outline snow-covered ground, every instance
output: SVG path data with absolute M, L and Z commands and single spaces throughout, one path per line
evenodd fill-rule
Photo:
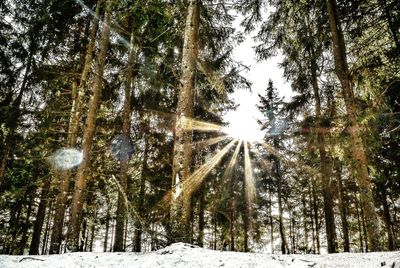
M 196 246 L 181 243 L 177 243 L 160 250 L 148 253 L 72 253 L 60 255 L 32 256 L 16 256 L 0 255 L 0 268 L 32 267 L 50 268 L 63 267 L 149 267 L 153 268 L 162 267 L 182 267 L 186 268 L 195 267 L 231 267 L 235 268 L 242 267 L 257 267 L 270 268 L 291 267 L 295 268 L 308 267 L 360 267 L 364 268 L 371 267 L 381 267 L 400 268 L 400 252 L 364 253 L 345 253 L 325 255 L 279 255 L 215 251 L 201 248 Z

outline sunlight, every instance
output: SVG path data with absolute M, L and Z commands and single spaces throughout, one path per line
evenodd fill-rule
M 233 140 L 217 153 L 207 162 L 201 166 L 187 179 L 183 182 L 183 187 L 184 191 L 193 192 L 198 189 L 199 185 L 200 186 L 204 179 L 215 166 L 218 165 L 222 158 L 237 141 L 237 139 Z M 175 200 L 178 196 L 174 196 Z M 178 185 L 175 187 L 179 187 Z
M 229 126 L 222 129 L 223 132 L 234 138 L 247 141 L 252 142 L 258 141 L 263 139 L 263 134 L 260 129 L 259 125 L 254 117 L 252 117 L 251 113 L 243 109 L 239 109 L 230 113 L 225 116 L 225 120 L 229 122 Z
M 244 142 L 245 162 L 245 190 L 247 203 L 249 212 L 249 216 L 251 217 L 252 213 L 252 205 L 254 201 L 256 193 L 255 182 L 253 174 L 251 165 L 251 161 L 249 153 L 248 142 Z
M 231 138 L 231 137 L 227 135 L 222 135 L 224 136 L 220 136 L 212 138 L 206 140 L 202 140 L 195 143 L 194 146 L 197 149 L 201 149 L 212 145 L 220 142 L 227 139 Z

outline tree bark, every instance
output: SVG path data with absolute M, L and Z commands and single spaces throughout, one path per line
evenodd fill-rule
M 101 2 L 104 0 L 98 0 L 92 23 L 92 28 L 89 37 L 84 65 L 81 75 L 79 85 L 74 81 L 72 85 L 72 103 L 68 134 L 68 147 L 73 148 L 77 145 L 77 141 L 79 125 L 82 109 L 83 94 L 84 94 L 87 83 L 89 71 L 93 60 L 93 54 L 95 46 L 96 36 L 98 28 Z M 50 247 L 49 254 L 60 254 L 60 246 L 63 239 L 63 229 L 66 206 L 70 182 L 71 172 L 69 171 L 65 171 L 58 174 L 58 189 L 59 191 L 56 197 L 54 220 L 52 227 L 52 233 L 50 241 Z
M 71 215 L 68 233 L 67 244 L 71 251 L 75 251 L 79 250 L 80 236 L 80 229 L 81 217 L 87 180 L 88 172 L 90 161 L 91 151 L 96 124 L 96 118 L 97 112 L 100 102 L 102 87 L 102 83 L 109 39 L 110 31 L 110 24 L 112 4 L 112 0 L 107 0 L 107 4 L 105 14 L 104 24 L 101 35 L 99 56 L 98 56 L 96 69 L 92 89 L 92 95 L 89 102 L 89 108 L 86 121 L 86 124 L 83 136 L 82 152 L 83 158 L 81 165 L 79 166 L 75 180 L 75 186 L 72 201 Z
M 338 186 L 339 207 L 342 226 L 343 238 L 343 246 L 344 252 L 348 252 L 350 251 L 349 230 L 347 218 L 347 202 L 344 196 L 344 191 L 343 186 L 341 165 L 338 159 L 336 162 L 335 160 L 336 178 Z
M 315 179 L 313 177 L 312 179 L 312 187 L 313 205 L 313 211 L 315 224 L 317 248 L 317 253 L 320 254 L 320 243 L 319 228 L 320 228 L 318 212 L 317 198 L 316 189 Z
M 272 207 L 272 192 L 271 185 L 269 185 L 269 220 L 270 224 L 271 240 L 271 253 L 274 254 L 274 228 L 273 224 Z
M 393 236 L 392 226 L 392 222 L 390 212 L 389 205 L 387 201 L 387 195 L 385 183 L 384 181 L 380 181 L 376 183 L 377 187 L 378 195 L 379 200 L 383 208 L 383 218 L 387 235 L 387 246 L 388 250 L 392 251 L 395 250 L 395 245 Z
M 142 236 L 143 230 L 142 221 L 143 217 L 145 214 L 144 208 L 145 188 L 146 179 L 149 171 L 147 162 L 148 160 L 149 148 L 148 133 L 145 133 L 144 136 L 145 142 L 145 146 L 143 155 L 142 168 L 142 172 L 140 180 L 138 206 L 139 219 L 135 222 L 134 243 L 134 251 L 137 252 L 141 252 Z M 146 120 L 146 124 L 145 122 L 146 127 L 149 127 L 149 123 L 147 119 Z
M 114 252 L 119 252 L 124 251 L 123 241 L 124 235 L 124 227 L 127 216 L 127 205 L 125 200 L 127 193 L 127 179 L 128 165 L 130 156 L 123 157 L 125 158 L 120 160 L 120 172 L 119 180 L 120 186 L 118 194 L 117 208 L 116 215 L 115 238 L 114 249 L 113 247 Z M 131 32 L 128 60 L 126 69 L 125 92 L 123 111 L 123 130 L 122 130 L 124 137 L 130 140 L 131 116 L 131 96 L 133 77 L 133 67 L 135 56 L 135 52 L 133 48 L 134 44 L 134 31 Z
M 177 105 L 175 129 L 175 138 L 173 154 L 172 194 L 171 215 L 171 227 L 172 233 L 170 238 L 171 242 L 184 241 L 188 241 L 189 227 L 189 209 L 191 197 L 190 189 L 182 189 L 182 195 L 178 196 L 177 189 L 183 187 L 183 182 L 190 176 L 190 170 L 192 154 L 192 132 L 187 130 L 187 122 L 193 117 L 194 97 L 195 76 L 198 51 L 199 19 L 199 0 L 190 0 L 187 13 L 185 29 L 181 68 L 182 72 L 180 80 L 180 86 Z
M 31 255 L 38 255 L 39 253 L 40 240 L 44 221 L 45 219 L 46 209 L 49 190 L 50 188 L 51 182 L 50 178 L 45 178 L 45 180 L 41 193 L 40 201 L 37 212 L 33 230 L 29 253 Z
M 379 219 L 376 212 L 373 200 L 372 189 L 368 169 L 367 159 L 362 139 L 360 126 L 357 120 L 357 109 L 354 96 L 352 81 L 347 62 L 345 42 L 339 19 L 336 0 L 327 0 L 330 28 L 333 46 L 333 51 L 335 66 L 335 70 L 342 86 L 342 91 L 349 121 L 349 125 L 348 129 L 351 137 L 352 155 L 354 160 L 357 173 L 357 180 L 360 191 L 362 207 L 366 217 L 368 240 L 372 251 L 379 251 L 381 248 L 379 240 Z
M 322 130 L 321 121 L 322 112 L 321 105 L 320 92 L 317 79 L 317 66 L 315 57 L 315 53 L 311 53 L 311 66 L 312 86 L 314 95 L 315 103 L 316 122 L 315 125 L 317 137 L 318 148 L 320 156 L 320 167 L 324 204 L 325 226 L 326 230 L 327 240 L 327 245 L 328 253 L 336 253 L 336 232 L 334 214 L 333 190 L 332 187 L 332 177 L 331 162 L 329 157 L 326 151 L 326 143 L 324 134 Z
M 203 247 L 204 243 L 204 236 L 205 220 L 204 216 L 205 210 L 205 194 L 203 189 L 201 189 L 199 195 L 199 219 L 198 226 L 199 230 L 198 239 L 198 245 L 201 247 Z

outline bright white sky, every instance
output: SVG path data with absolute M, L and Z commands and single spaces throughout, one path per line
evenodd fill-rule
M 285 97 L 287 101 L 293 93 L 289 85 L 283 77 L 283 71 L 278 66 L 282 59 L 281 54 L 267 61 L 257 62 L 253 46 L 257 44 L 252 37 L 256 35 L 257 29 L 247 37 L 244 42 L 239 45 L 233 52 L 234 59 L 250 67 L 249 71 L 243 71 L 242 76 L 246 77 L 252 84 L 252 92 L 245 89 L 234 92 L 231 96 L 235 103 L 240 105 L 237 110 L 228 112 L 224 117 L 225 121 L 230 122 L 230 127 L 225 131 L 230 135 L 235 137 L 252 141 L 261 140 L 264 135 L 259 129 L 257 119 L 262 119 L 263 117 L 256 106 L 259 102 L 258 94 L 264 95 L 269 79 L 273 79 L 274 85 L 278 90 L 280 95 Z M 241 18 L 239 16 L 233 24 L 236 29 L 242 28 L 239 26 Z

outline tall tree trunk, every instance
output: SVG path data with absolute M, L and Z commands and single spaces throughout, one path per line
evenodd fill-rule
M 381 204 L 383 208 L 383 218 L 387 235 L 388 241 L 387 239 L 388 245 L 387 244 L 388 250 L 392 251 L 395 250 L 395 246 L 394 241 L 392 229 L 392 222 L 389 207 L 389 205 L 387 201 L 387 195 L 385 183 L 384 181 L 380 181 L 376 183 L 378 193 L 378 197 Z
M 31 255 L 38 255 L 39 253 L 39 248 L 41 235 L 44 221 L 46 212 L 47 200 L 48 199 L 51 182 L 50 178 L 45 178 L 45 181 L 42 188 L 40 200 L 36 216 L 36 222 L 35 220 L 32 236 L 29 253 Z
M 336 0 L 327 0 L 328 5 L 329 21 L 332 38 L 334 59 L 335 65 L 335 70 L 342 86 L 342 91 L 348 116 L 349 124 L 348 128 L 351 138 L 352 153 L 357 173 L 357 180 L 360 191 L 362 204 L 361 204 L 366 217 L 367 230 L 369 243 L 372 251 L 379 251 L 381 248 L 379 240 L 379 219 L 375 210 L 375 206 L 373 200 L 372 189 L 367 167 L 368 167 L 364 146 L 361 136 L 361 131 L 360 126 L 357 120 L 357 109 L 355 101 L 351 76 L 348 68 L 345 42 L 339 19 Z
M 302 195 L 303 214 L 303 220 L 304 242 L 304 246 L 305 254 L 307 254 L 309 253 L 308 240 L 308 234 L 307 217 L 307 206 L 306 197 L 304 193 Z
M 188 221 L 189 217 L 188 211 L 190 204 L 191 197 L 190 189 L 182 189 L 182 195 L 178 197 L 177 189 L 181 188 L 183 185 L 182 183 L 189 177 L 190 173 L 192 150 L 192 132 L 186 129 L 187 123 L 193 116 L 194 96 L 195 76 L 198 51 L 199 19 L 199 0 L 190 0 L 187 13 L 185 29 L 181 68 L 182 69 L 176 114 L 177 114 L 175 126 L 175 138 L 173 154 L 172 194 L 171 215 L 171 227 L 172 231 L 171 238 L 173 242 L 180 241 L 188 241 L 187 237 L 189 225 Z
M 313 206 L 313 200 L 311 186 L 312 183 L 310 181 L 308 184 L 308 190 L 310 205 L 309 203 L 310 209 L 310 219 L 312 235 L 312 253 L 315 254 L 316 252 L 316 237 L 314 223 Z
M 148 169 L 148 163 L 147 165 L 148 160 L 149 148 L 148 133 L 145 133 L 144 136 L 145 141 L 145 145 L 142 164 L 142 171 L 140 180 L 138 206 L 137 204 L 138 209 L 139 219 L 135 222 L 134 241 L 134 252 L 141 252 L 142 236 L 143 231 L 142 220 L 145 213 L 144 209 L 145 187 L 146 179 L 148 175 L 149 170 Z M 149 122 L 147 118 L 144 126 L 149 127 Z
M 89 42 L 87 46 L 86 56 L 79 83 L 79 87 L 75 80 L 72 84 L 72 102 L 68 133 L 68 147 L 73 148 L 77 145 L 77 141 L 80 118 L 81 118 L 83 96 L 87 83 L 89 71 L 93 60 L 93 54 L 95 46 L 96 36 L 98 28 L 100 11 L 101 4 L 103 0 L 97 0 L 96 8 L 92 23 L 92 28 L 89 37 Z M 52 227 L 52 233 L 50 241 L 50 247 L 49 254 L 56 254 L 60 253 L 60 246 L 63 239 L 63 230 L 66 205 L 71 177 L 71 171 L 65 171 L 57 173 L 58 183 L 58 193 L 56 197 L 54 220 Z
M 278 214 L 279 226 L 279 230 L 281 241 L 281 250 L 282 254 L 284 254 L 288 253 L 288 245 L 286 237 L 284 225 L 283 220 L 283 212 L 282 191 L 282 182 L 279 159 L 275 158 L 275 173 L 277 181 L 278 189 L 278 210 L 279 216 Z
M 333 198 L 331 161 L 326 151 L 326 143 L 324 133 L 322 130 L 321 119 L 322 114 L 321 109 L 321 105 L 320 92 L 317 79 L 317 65 L 315 57 L 315 53 L 311 52 L 311 68 L 312 84 L 315 102 L 316 122 L 315 126 L 317 135 L 317 140 L 320 157 L 320 168 L 322 185 L 324 204 L 325 226 L 327 238 L 327 245 L 328 253 L 336 253 L 336 232 L 334 214 L 334 205 Z
M 268 210 L 269 216 L 270 229 L 271 235 L 271 253 L 274 254 L 274 227 L 273 223 L 272 208 L 272 192 L 271 185 L 269 185 L 269 212 Z
M 205 194 L 204 189 L 201 189 L 199 195 L 199 219 L 198 226 L 199 230 L 198 239 L 198 245 L 201 247 L 203 247 L 204 243 L 204 237 L 205 219 L 204 215 L 205 211 Z
M 52 220 L 53 202 L 50 202 L 48 209 L 47 216 L 46 224 L 44 232 L 44 236 L 42 242 L 42 249 L 41 253 L 42 255 L 46 254 L 47 251 L 48 237 L 50 230 L 50 224 Z
M 358 203 L 357 196 L 355 196 L 355 203 L 357 215 L 358 232 L 359 234 L 359 244 L 360 252 L 363 252 L 364 250 L 364 244 L 363 240 L 362 227 L 361 223 L 359 207 Z
M 127 178 L 128 166 L 130 155 L 124 155 L 120 162 L 120 171 L 119 182 L 120 186 L 119 188 L 117 205 L 116 216 L 115 237 L 115 241 L 113 250 L 116 252 L 124 251 L 123 241 L 124 235 L 124 227 L 127 216 L 127 205 L 125 201 L 127 193 Z M 123 111 L 123 126 L 122 132 L 124 137 L 130 141 L 131 115 L 131 96 L 133 77 L 133 68 L 135 56 L 134 45 L 134 31 L 131 32 L 128 60 L 126 69 L 125 92 Z
M 80 229 L 81 217 L 87 180 L 91 151 L 96 124 L 96 120 L 97 110 L 99 106 L 102 88 L 102 83 L 103 77 L 110 32 L 110 24 L 112 5 L 113 0 L 107 0 L 104 23 L 101 35 L 99 52 L 92 89 L 92 95 L 89 102 L 89 108 L 86 120 L 86 124 L 83 136 L 82 152 L 83 158 L 81 165 L 79 166 L 75 180 L 75 186 L 73 195 L 70 221 L 68 233 L 67 244 L 71 251 L 76 251 L 79 249 L 80 235 Z
M 313 177 L 312 179 L 312 187 L 313 211 L 315 224 L 316 234 L 317 249 L 317 253 L 320 254 L 320 241 L 319 230 L 320 226 L 319 221 L 317 200 L 316 187 L 315 179 Z
M 18 255 L 23 255 L 25 250 L 26 246 L 29 236 L 29 231 L 31 223 L 30 218 L 30 217 L 32 213 L 32 208 L 34 197 L 35 189 L 31 189 L 29 190 L 30 194 L 29 197 L 29 201 L 27 209 L 25 221 L 22 228 L 22 236 L 19 243 L 18 244 L 18 248 L 16 251 Z
M 344 191 L 343 186 L 341 164 L 338 159 L 336 162 L 335 160 L 336 178 L 338 187 L 339 207 L 342 226 L 343 238 L 343 244 L 344 252 L 348 252 L 350 251 L 349 230 L 347 218 L 347 202 L 344 196 Z
M 106 197 L 108 201 L 107 203 L 106 220 L 105 227 L 105 231 L 103 247 L 103 251 L 106 252 L 107 252 L 108 245 L 109 229 L 110 225 L 110 221 L 111 211 L 110 213 L 111 208 L 108 196 Z

